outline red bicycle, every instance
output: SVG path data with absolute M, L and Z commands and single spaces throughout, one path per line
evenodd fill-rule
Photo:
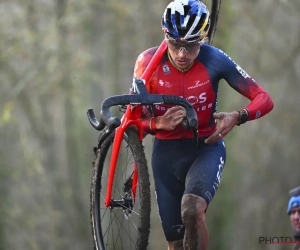
M 96 130 L 103 131 L 100 135 L 98 141 L 98 146 L 94 148 L 95 158 L 93 164 L 93 170 L 90 195 L 90 212 L 94 246 L 96 250 L 123 249 L 132 249 L 143 250 L 147 248 L 150 229 L 150 213 L 151 209 L 150 198 L 150 185 L 148 167 L 142 143 L 143 133 L 141 118 L 143 105 L 150 108 L 155 104 L 170 104 L 184 106 L 187 115 L 184 126 L 194 131 L 194 143 L 197 144 L 198 137 L 197 130 L 198 124 L 196 112 L 190 103 L 183 98 L 175 96 L 151 94 L 147 91 L 145 83 L 149 82 L 154 71 L 167 49 L 167 43 L 163 41 L 156 52 L 140 79 L 134 79 L 131 88 L 131 94 L 111 96 L 102 103 L 99 122 L 96 117 L 93 109 L 89 109 L 87 113 L 90 123 Z M 211 8 L 211 26 L 207 42 L 211 45 L 216 28 L 220 4 L 220 0 L 212 0 Z M 126 111 L 121 119 L 111 116 L 110 107 L 127 105 Z

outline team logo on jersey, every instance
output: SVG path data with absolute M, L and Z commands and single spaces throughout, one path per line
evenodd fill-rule
M 261 111 L 257 111 L 255 117 L 255 118 L 259 118 L 261 115 Z
M 163 68 L 164 74 L 170 74 L 170 70 L 168 66 L 169 65 L 163 65 Z
M 183 228 L 184 230 L 184 226 L 182 225 L 175 225 L 172 227 L 178 228 L 176 230 L 179 234 Z
M 165 87 L 170 88 L 173 86 L 168 82 L 165 82 Z
M 220 49 L 219 48 L 219 52 L 220 52 L 230 59 L 234 64 L 236 64 L 233 59 L 229 56 L 223 51 Z
M 190 96 L 185 99 L 190 102 L 193 105 L 200 103 L 200 104 L 206 102 L 207 98 L 207 94 L 208 93 L 204 92 L 202 93 L 198 96 Z
M 246 73 L 247 72 L 243 70 L 240 66 L 236 64 L 236 68 L 241 75 L 246 79 L 246 78 L 250 78 L 250 76 Z
M 158 82 L 160 86 L 165 86 L 166 88 L 170 88 L 173 86 L 168 82 L 164 82 L 163 80 L 159 80 Z
M 196 81 L 195 81 L 193 86 L 188 87 L 188 89 L 193 89 L 199 87 L 204 86 L 204 85 L 209 83 L 209 80 L 204 80 L 206 81 L 201 82 L 198 80 Z
M 213 200 L 212 199 L 212 196 L 210 192 L 208 191 L 207 190 L 205 194 L 209 201 Z

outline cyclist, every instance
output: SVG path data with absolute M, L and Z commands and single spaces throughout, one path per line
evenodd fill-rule
M 185 108 L 160 104 L 155 105 L 154 112 L 148 112 L 145 106 L 142 122 L 145 132 L 155 136 L 152 154 L 152 165 L 158 206 L 163 228 L 168 245 L 168 250 L 181 249 L 206 249 L 208 244 L 208 231 L 205 219 L 205 213 L 219 186 L 226 158 L 223 138 L 237 125 L 262 117 L 273 109 L 273 101 L 267 92 L 236 63 L 225 53 L 219 49 L 205 44 L 205 38 L 208 34 L 210 23 L 208 8 L 201 2 L 196 0 L 174 0 L 165 9 L 161 23 L 168 49 L 147 86 L 150 93 L 180 96 L 188 100 L 193 106 L 197 113 L 199 123 L 198 127 L 199 143 L 197 147 L 192 144 L 193 132 L 182 127 L 182 122 L 186 115 Z M 232 88 L 251 101 L 247 106 L 236 111 L 217 113 L 217 105 L 218 87 L 220 79 L 225 79 Z M 140 77 L 158 47 L 154 47 L 142 52 L 137 59 L 134 71 L 134 77 Z M 217 120 L 221 121 L 217 127 Z
M 288 206 L 287 212 L 289 216 L 292 226 L 295 231 L 295 233 L 294 237 L 295 241 L 299 241 L 299 243 L 295 245 L 294 250 L 300 250 L 300 186 L 290 191 L 291 196 L 292 196 L 289 201 Z

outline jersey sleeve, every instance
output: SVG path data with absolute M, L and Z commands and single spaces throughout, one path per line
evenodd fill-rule
M 223 78 L 228 82 L 230 86 L 245 97 L 249 99 L 250 103 L 245 107 L 248 111 L 249 115 L 249 120 L 253 120 L 263 116 L 270 112 L 273 108 L 274 104 L 272 99 L 268 93 L 250 76 L 237 64 L 227 55 L 221 51 L 223 54 L 225 69 Z
M 155 48 L 151 48 L 141 53 L 138 57 L 135 63 L 133 78 L 140 78 L 145 70 L 151 59 L 157 49 L 157 47 Z M 148 107 L 144 106 L 143 105 L 142 114 L 141 120 L 142 122 L 142 126 L 145 134 L 154 134 L 155 125 L 153 115 L 150 111 Z M 151 93 L 153 93 L 155 88 L 154 81 L 150 81 L 149 83 L 146 83 L 147 90 Z
M 150 61 L 155 53 L 158 47 L 153 47 L 155 48 L 151 48 L 141 53 L 138 57 L 135 64 L 133 77 L 136 78 L 136 77 L 140 78 L 145 70 Z M 154 92 L 155 86 L 155 82 L 151 80 L 150 81 L 149 83 L 146 83 L 146 86 L 149 92 L 152 93 Z

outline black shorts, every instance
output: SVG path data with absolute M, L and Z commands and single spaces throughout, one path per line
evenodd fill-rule
M 163 228 L 167 241 L 174 241 L 183 239 L 184 235 L 184 229 L 181 217 L 181 199 L 184 194 L 193 194 L 202 197 L 209 204 L 213 198 L 219 185 L 226 158 L 226 153 L 224 141 L 222 140 L 212 144 L 205 144 L 203 139 L 199 138 L 199 143 L 198 147 L 194 147 L 192 139 L 185 139 L 163 140 L 155 138 L 153 147 L 152 158 L 152 166 L 155 183 L 156 195 L 159 211 L 162 222 Z

